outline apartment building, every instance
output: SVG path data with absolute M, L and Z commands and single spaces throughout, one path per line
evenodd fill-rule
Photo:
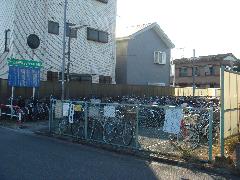
M 7 79 L 8 75 L 8 71 L 7 58 L 13 58 L 21 60 L 35 60 L 40 61 L 44 64 L 41 70 L 41 80 L 57 80 L 62 70 L 64 19 L 64 0 L 2 0 L 1 4 L 0 15 L 0 78 Z M 83 81 L 91 81 L 94 83 L 103 82 L 115 83 L 115 74 L 116 56 L 115 37 L 116 15 L 116 0 L 69 0 L 67 8 L 66 59 L 65 68 L 69 67 L 69 72 L 76 80 Z M 27 45 L 27 39 L 30 34 L 34 34 L 38 36 L 40 40 L 40 45 L 37 49 L 33 50 Z M 68 62 L 68 40 L 71 39 L 70 47 L 71 51 L 70 56 L 70 61 Z M 70 30 L 72 26 L 80 28 Z
M 226 68 L 230 68 L 232 69 L 235 65 L 239 65 L 240 63 L 240 62 L 233 54 L 229 53 L 227 54 L 220 54 L 216 55 L 202 56 L 195 58 L 190 58 L 174 59 L 173 63 L 175 67 L 175 78 L 172 78 L 176 81 L 174 82 L 175 86 L 186 87 L 191 87 L 193 84 L 193 80 L 195 83 L 196 87 L 207 88 L 219 88 L 220 86 L 220 68 L 223 64 Z M 193 72 L 195 75 L 194 79 L 193 77 Z

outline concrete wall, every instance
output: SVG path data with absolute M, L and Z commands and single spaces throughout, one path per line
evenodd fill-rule
M 14 45 L 11 50 L 8 57 L 13 57 L 21 59 L 31 59 L 43 61 L 44 68 L 42 70 L 42 80 L 46 80 L 46 71 L 52 71 L 56 72 L 61 71 L 62 56 L 63 20 L 64 0 L 43 0 L 39 1 L 33 0 L 22 0 L 17 2 L 16 8 L 10 8 L 15 11 L 14 18 L 11 16 L 10 20 L 15 22 L 13 29 L 12 41 Z M 92 28 L 108 32 L 109 34 L 109 43 L 100 43 L 87 40 L 87 32 L 86 28 L 83 28 L 78 31 L 78 38 L 72 40 L 71 47 L 71 56 L 72 64 L 70 68 L 70 73 L 86 74 L 97 73 L 100 75 L 111 76 L 114 82 L 115 80 L 115 70 L 116 60 L 115 39 L 116 11 L 116 0 L 109 0 L 107 4 L 94 0 L 71 0 L 68 5 L 67 16 L 67 22 L 68 22 L 78 25 L 87 25 Z M 27 46 L 26 41 L 27 36 L 32 33 L 37 34 L 41 40 L 41 46 L 33 53 L 31 49 Z M 48 19 L 59 23 L 60 28 L 59 35 L 48 34 Z M 2 0 L 7 4 L 8 0 Z M 9 20 L 5 20 L 4 21 L 9 22 Z M 6 66 L 6 61 L 4 63 Z
M 149 83 L 165 83 L 167 87 L 170 82 L 170 50 L 165 44 L 159 37 L 153 29 L 145 32 L 138 35 L 133 39 L 129 41 L 128 49 L 128 53 L 127 58 L 128 56 L 127 67 L 127 84 L 139 84 L 146 85 Z M 154 51 L 161 51 L 166 52 L 167 58 L 165 65 L 154 64 Z

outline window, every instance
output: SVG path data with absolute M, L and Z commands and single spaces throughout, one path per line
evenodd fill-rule
M 164 52 L 159 51 L 155 51 L 154 54 L 154 63 L 157 64 L 166 64 L 166 53 Z
M 66 29 L 67 27 L 66 31 L 66 35 L 67 37 L 71 36 L 71 38 L 77 38 L 77 29 L 73 29 L 70 27 L 76 25 L 71 23 L 66 23 Z
M 215 83 L 210 83 L 209 87 L 211 88 L 215 88 Z
M 103 3 L 108 3 L 108 0 L 96 0 Z
M 186 67 L 182 67 L 181 69 L 180 67 L 179 74 L 180 77 L 184 77 L 188 76 L 188 68 Z
M 210 67 L 209 65 L 209 69 L 210 75 L 214 75 L 215 74 L 214 69 L 215 68 L 211 65 Z
M 109 33 L 100 31 L 99 34 L 99 41 L 104 43 L 108 43 L 108 34 Z
M 58 72 L 47 71 L 47 81 L 57 81 L 58 79 Z
M 195 70 L 195 76 L 199 76 L 200 74 L 199 68 L 196 66 L 195 65 L 194 70 L 192 67 L 192 76 L 194 73 Z
M 55 35 L 59 35 L 59 23 L 51 21 L 48 21 L 48 33 L 55 34 Z
M 108 43 L 108 33 L 103 31 L 99 31 L 91 28 L 87 28 L 87 39 L 90 40 L 104 43 Z
M 214 70 L 214 66 L 212 65 L 206 65 L 205 68 L 205 76 L 211 76 L 215 74 Z
M 110 76 L 106 76 L 100 75 L 99 78 L 99 83 L 106 84 L 111 84 L 112 82 L 112 78 Z
M 6 30 L 5 31 L 5 47 L 4 51 L 7 52 L 9 52 L 10 36 L 10 29 Z
M 62 72 L 58 72 L 58 80 L 61 81 L 62 81 Z M 67 80 L 67 73 L 64 73 L 64 80 Z

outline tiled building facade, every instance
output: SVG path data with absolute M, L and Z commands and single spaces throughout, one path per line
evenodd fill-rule
M 0 78 L 6 79 L 8 73 L 7 58 L 26 59 L 32 59 L 42 61 L 43 65 L 41 76 L 41 80 L 47 80 L 47 74 L 50 72 L 61 73 L 63 48 L 63 32 L 64 0 L 2 0 L 0 12 L 0 20 L 1 24 L 0 29 Z M 116 14 L 116 0 L 69 0 L 67 11 L 67 23 L 78 26 L 86 25 L 87 27 L 81 27 L 71 39 L 71 56 L 70 73 L 81 75 L 92 75 L 93 82 L 99 82 L 99 77 L 108 77 L 115 83 L 115 69 L 116 61 L 115 38 Z M 40 39 L 40 47 L 34 51 L 29 48 L 27 44 L 27 37 L 31 34 L 36 34 Z M 68 61 L 66 55 L 66 68 Z M 68 36 L 65 43 L 68 44 Z

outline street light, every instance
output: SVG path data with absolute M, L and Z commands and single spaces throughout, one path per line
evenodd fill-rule
M 76 31 L 84 27 L 86 27 L 89 25 L 84 25 L 70 26 L 69 24 L 69 33 L 68 48 L 68 57 L 67 72 L 67 88 L 68 86 L 67 91 L 67 97 L 69 97 L 69 90 L 70 74 L 70 63 L 71 61 L 70 62 L 71 52 L 71 42 L 72 36 L 71 38 L 72 32 L 73 30 L 77 30 Z

